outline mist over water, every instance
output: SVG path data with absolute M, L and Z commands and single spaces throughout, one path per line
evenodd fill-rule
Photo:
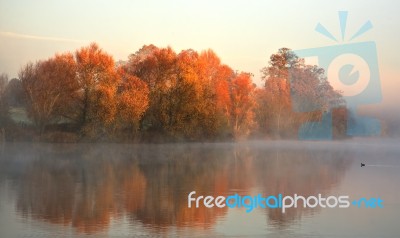
M 170 235 L 206 237 L 235 235 L 285 237 L 395 237 L 400 231 L 396 218 L 400 211 L 399 203 L 400 193 L 400 150 L 398 140 L 384 139 L 354 139 L 341 141 L 255 141 L 236 143 L 205 143 L 138 145 L 108 144 L 81 144 L 7 143 L 0 150 L 0 237 L 33 236 L 45 237 L 70 236 L 112 237 L 117 236 L 163 236 Z M 192 191 L 204 196 L 255 195 L 260 193 L 266 196 L 279 194 L 288 195 L 314 196 L 320 194 L 327 196 L 347 195 L 354 198 L 367 197 L 381 197 L 384 201 L 384 208 L 378 209 L 351 207 L 347 209 L 289 208 L 284 215 L 280 209 L 267 209 L 257 208 L 247 214 L 244 208 L 187 208 L 187 196 Z M 366 163 L 365 167 L 360 168 L 360 163 Z

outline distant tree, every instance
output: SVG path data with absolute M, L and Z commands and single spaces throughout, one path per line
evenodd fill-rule
M 249 135 L 250 131 L 254 128 L 255 124 L 253 111 L 256 105 L 256 102 L 254 96 L 255 90 L 255 86 L 252 81 L 250 73 L 239 73 L 232 81 L 232 91 L 231 95 L 232 101 L 231 118 L 232 122 L 231 123 L 233 130 L 232 130 L 235 138 L 241 137 Z
M 330 110 L 332 108 L 341 106 L 345 103 L 340 93 L 340 92 L 334 90 L 327 80 L 325 74 L 324 69 L 320 68 L 317 66 L 304 65 L 300 68 L 295 68 L 290 70 L 291 75 L 290 80 L 291 94 L 293 107 L 298 111 L 303 112 L 309 112 L 317 110 L 326 111 Z
M 268 110 L 269 131 L 276 137 L 283 136 L 282 129 L 288 131 L 292 130 L 287 128 L 291 126 L 291 119 L 293 117 L 290 94 L 289 69 L 297 68 L 301 65 L 301 61 L 289 48 L 282 48 L 275 54 L 271 55 L 269 65 L 261 70 L 262 74 L 262 79 L 265 81 L 266 97 L 270 105 L 264 108 Z
M 254 93 L 254 97 L 256 101 L 256 105 L 254 109 L 255 116 L 255 120 L 258 128 L 258 133 L 257 131 L 258 136 L 268 136 L 270 133 L 270 122 L 271 116 L 272 106 L 269 100 L 269 96 L 265 88 L 265 87 L 261 88 L 256 88 Z
M 25 102 L 24 93 L 21 81 L 19 79 L 15 78 L 14 78 L 10 80 L 6 88 L 5 93 L 5 99 L 7 103 L 8 103 L 10 107 L 20 107 L 25 106 Z
M 0 94 L 2 95 L 4 94 L 8 84 L 8 75 L 4 73 L 2 74 L 0 74 Z
M 3 73 L 4 74 L 0 74 L 0 130 L 3 130 L 7 123 L 9 118 L 9 109 L 5 96 L 6 89 L 8 82 L 8 77 L 7 75 Z M 1 142 L 1 137 L 3 137 L 3 135 L 2 131 L 0 131 L 0 140 Z
M 25 94 L 26 99 L 28 116 L 31 118 L 41 134 L 42 134 L 48 124 L 60 120 L 63 116 L 67 116 L 66 112 L 69 110 L 71 103 L 71 96 L 75 94 L 78 89 L 75 78 L 75 63 L 72 54 L 65 54 L 57 55 L 45 61 L 40 61 L 34 64 L 30 63 L 28 64 L 20 70 L 19 75 Z
M 267 131 L 276 137 L 287 136 L 292 136 L 298 129 L 301 124 L 308 121 L 315 121 L 319 119 L 323 112 L 329 111 L 333 108 L 342 106 L 345 104 L 340 92 L 334 90 L 327 80 L 324 69 L 314 66 L 306 65 L 303 60 L 287 48 L 281 48 L 278 52 L 270 57 L 269 66 L 262 68 L 262 77 L 265 81 L 265 91 L 259 90 L 257 93 L 258 106 L 256 119 L 263 130 Z

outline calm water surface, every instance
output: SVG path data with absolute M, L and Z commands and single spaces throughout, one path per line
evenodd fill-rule
M 135 145 L 101 144 L 40 144 L 8 143 L 0 148 L 0 237 L 84 237 L 181 236 L 210 237 L 221 236 L 318 237 L 400 237 L 400 142 L 392 140 L 350 140 L 337 142 L 294 142 L 289 141 L 201 144 Z M 316 209 L 304 208 L 290 209 L 284 214 L 278 209 L 266 209 L 258 208 L 249 213 L 241 208 L 187 208 L 187 194 L 194 190 L 200 195 L 227 196 L 235 194 L 244 195 L 274 195 L 278 194 L 312 196 L 320 193 L 325 196 L 334 195 L 348 195 L 355 198 L 366 197 L 381 197 L 384 201 L 384 208 L 378 209 L 352 207 L 344 209 Z M 361 162 L 374 166 L 360 167 Z

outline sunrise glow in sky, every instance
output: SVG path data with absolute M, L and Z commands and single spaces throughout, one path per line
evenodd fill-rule
M 171 46 L 177 53 L 181 50 L 191 48 L 199 51 L 210 48 L 218 54 L 222 61 L 237 70 L 254 73 L 254 81 L 261 86 L 259 70 L 268 63 L 269 56 L 282 47 L 294 49 L 302 49 L 349 43 L 346 37 L 344 41 L 335 42 L 315 31 L 316 23 L 322 23 L 336 38 L 341 39 L 338 11 L 348 11 L 347 27 L 348 37 L 353 34 L 369 19 L 372 23 L 374 28 L 350 42 L 375 41 L 377 46 L 379 64 L 383 93 L 383 104 L 396 112 L 400 112 L 395 99 L 399 99 L 400 78 L 398 41 L 400 43 L 400 3 L 396 1 L 233 1 L 226 0 L 183 1 L 131 1 L 127 0 L 111 1 L 88 0 L 84 1 L 76 0 L 65 1 L 57 0 L 16 0 L 12 1 L 0 0 L 0 73 L 7 73 L 10 78 L 17 77 L 19 68 L 28 62 L 47 58 L 58 52 L 73 51 L 92 42 L 97 42 L 104 50 L 113 55 L 115 60 L 126 60 L 129 54 L 133 53 L 146 44 L 153 44 L 160 47 Z

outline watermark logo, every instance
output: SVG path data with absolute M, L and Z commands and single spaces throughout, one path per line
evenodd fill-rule
M 244 208 L 248 213 L 257 208 L 267 209 L 265 208 L 274 209 L 280 209 L 282 213 L 285 213 L 288 208 L 296 208 L 300 207 L 307 208 L 348 208 L 352 205 L 357 208 L 383 208 L 383 200 L 380 198 L 362 198 L 353 200 L 347 195 L 325 197 L 321 194 L 306 197 L 296 194 L 292 196 L 283 196 L 282 194 L 265 196 L 258 194 L 254 196 L 247 195 L 243 196 L 236 194 L 227 197 L 223 196 L 213 197 L 215 196 L 196 196 L 196 191 L 193 191 L 188 194 L 188 208 L 198 208 L 201 206 L 208 208 L 214 208 L 212 207 L 222 208 L 226 207 L 231 208 Z
M 329 82 L 335 90 L 339 90 L 342 94 L 346 102 L 349 111 L 347 123 L 347 135 L 352 136 L 367 136 L 380 135 L 381 131 L 381 126 L 379 120 L 369 117 L 362 117 L 357 114 L 357 108 L 361 105 L 377 103 L 381 102 L 382 98 L 381 87 L 378 64 L 376 45 L 374 41 L 353 43 L 343 43 L 346 39 L 346 31 L 348 11 L 339 11 L 339 18 L 341 34 L 341 42 L 328 31 L 322 24 L 318 23 L 315 30 L 323 35 L 339 44 L 325 47 L 296 50 L 293 51 L 299 58 L 303 58 L 324 69 Z M 327 140 L 332 139 L 332 118 L 331 107 L 323 114 L 321 122 L 308 122 L 302 125 L 299 130 L 299 139 L 308 139 Z M 372 28 L 372 23 L 368 20 L 352 35 L 347 40 L 352 41 Z M 305 112 L 310 111 L 309 107 L 296 101 L 293 105 L 294 110 L 300 112 Z M 296 100 L 296 92 L 291 91 L 292 101 Z M 313 110 L 321 108 L 313 108 Z

